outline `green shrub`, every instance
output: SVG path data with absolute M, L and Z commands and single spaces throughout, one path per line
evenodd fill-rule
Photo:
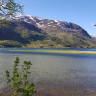
M 12 76 L 10 72 L 11 71 L 6 70 L 6 74 L 7 82 L 14 92 L 11 96 L 18 96 L 20 94 L 22 96 L 32 96 L 32 94 L 36 92 L 34 88 L 35 87 L 33 83 L 29 83 L 28 76 L 31 72 L 30 73 L 30 68 L 32 64 L 31 63 L 30 61 L 24 61 L 24 62 L 21 69 L 19 69 L 19 63 L 20 59 L 17 57 L 14 63 L 15 63 L 14 66 L 12 73 Z

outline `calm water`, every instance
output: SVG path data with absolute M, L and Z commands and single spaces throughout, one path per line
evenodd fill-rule
M 77 96 L 86 96 L 92 94 L 96 94 L 96 55 L 82 55 L 76 54 L 78 55 L 70 54 L 60 54 L 44 53 L 40 53 L 16 52 L 8 52 L 3 50 L 8 50 L 6 49 L 1 48 L 0 51 L 0 83 L 1 89 L 6 85 L 5 82 L 4 71 L 8 69 L 12 69 L 14 63 L 13 63 L 15 59 L 18 55 L 19 59 L 20 57 L 21 63 L 25 60 L 31 61 L 33 65 L 32 66 L 31 71 L 32 73 L 31 78 L 32 82 L 34 82 L 38 91 L 37 95 L 36 96 L 40 95 L 39 96 Z M 83 50 L 86 51 L 96 51 L 96 49 L 85 49 Z M 71 49 L 72 50 L 82 50 L 84 49 Z M 44 49 L 33 49 L 36 50 L 46 50 Z M 59 50 L 63 50 L 65 49 L 58 49 Z M 66 49 L 66 50 L 70 50 L 70 49 Z M 58 50 L 56 49 L 54 49 L 54 50 Z M 45 95 L 48 94 L 50 95 Z

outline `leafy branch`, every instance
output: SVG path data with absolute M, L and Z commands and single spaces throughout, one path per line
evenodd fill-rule
M 32 96 L 33 93 L 37 93 L 36 92 L 34 88 L 35 87 L 33 83 L 29 83 L 28 77 L 31 72 L 30 71 L 31 65 L 32 65 L 30 61 L 24 61 L 23 66 L 22 64 L 22 68 L 20 71 L 19 66 L 20 59 L 17 57 L 14 63 L 15 63 L 14 66 L 12 74 L 12 76 L 10 75 L 10 71 L 6 70 L 6 74 L 7 82 L 14 92 L 15 93 L 10 96 L 19 96 L 17 95 L 21 94 L 21 96 Z
M 14 1 L 16 0 L 0 0 L 0 10 L 3 14 L 12 15 L 16 14 L 17 12 L 21 12 L 19 13 L 23 12 L 23 6 L 22 6 L 18 3 Z

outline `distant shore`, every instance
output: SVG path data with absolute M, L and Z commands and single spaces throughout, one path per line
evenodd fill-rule
M 83 51 L 69 50 L 7 50 L 10 51 L 23 52 L 35 52 L 48 53 L 59 53 L 72 54 L 81 54 L 92 55 L 96 55 L 96 51 Z

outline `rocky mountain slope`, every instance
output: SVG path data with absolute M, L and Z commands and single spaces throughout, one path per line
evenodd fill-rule
M 60 21 L 48 19 L 44 19 L 39 17 L 35 17 L 28 15 L 16 15 L 15 17 L 11 18 L 11 21 L 15 21 L 20 20 L 25 22 L 29 24 L 31 24 L 41 29 L 41 31 L 42 29 L 44 33 L 45 32 L 49 34 L 55 34 L 64 33 L 64 32 L 76 34 L 84 36 L 91 37 L 89 35 L 84 29 L 77 25 L 69 22 Z M 10 17 L 6 17 L 9 19 L 10 21 Z
M 0 44 L 1 46 L 10 47 L 12 42 L 14 43 L 12 46 L 19 47 L 37 47 L 54 48 L 67 48 L 65 47 L 74 48 L 96 48 L 96 41 L 92 39 L 90 35 L 84 29 L 77 25 L 69 22 L 59 21 L 55 20 L 45 19 L 28 15 L 17 15 L 13 17 L 7 16 L 3 16 L 1 13 L 0 16 L 1 16 L 0 18 L 2 19 L 6 18 L 10 23 L 8 27 L 9 28 L 5 28 L 1 27 L 0 30 Z M 9 45 L 10 40 L 11 42 Z M 18 44 L 16 43 L 17 41 L 18 43 Z

